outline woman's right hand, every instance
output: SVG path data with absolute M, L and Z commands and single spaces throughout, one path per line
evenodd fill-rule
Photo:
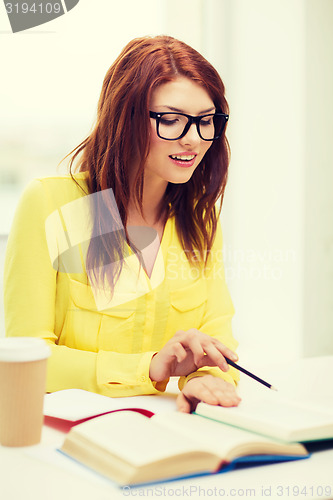
M 224 356 L 236 361 L 238 357 L 232 350 L 228 348 L 218 340 L 195 329 L 191 329 L 186 331 L 180 330 L 167 342 L 159 352 L 155 354 L 151 360 L 149 374 L 152 381 L 160 382 L 172 376 L 186 376 L 194 372 L 199 368 L 206 366 L 215 366 L 226 372 L 229 368 Z

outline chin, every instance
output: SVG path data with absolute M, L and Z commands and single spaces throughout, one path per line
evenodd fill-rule
M 193 174 L 195 169 L 191 170 L 192 171 L 186 171 L 178 173 L 169 177 L 168 182 L 174 184 L 183 184 L 188 182 L 191 178 Z
M 174 179 L 174 178 L 169 180 L 168 182 L 172 184 L 184 184 L 188 182 L 190 180 L 191 176 L 186 177 L 188 178 L 178 179 Z

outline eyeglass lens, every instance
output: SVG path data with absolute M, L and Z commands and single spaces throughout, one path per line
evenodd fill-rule
M 179 138 L 182 134 L 188 122 L 188 118 L 186 116 L 179 114 L 168 114 L 162 116 L 159 121 L 159 135 L 163 138 L 171 140 Z M 223 115 L 218 115 L 212 114 L 203 116 L 199 122 L 199 128 L 201 137 L 206 140 L 212 140 L 221 134 L 226 121 Z

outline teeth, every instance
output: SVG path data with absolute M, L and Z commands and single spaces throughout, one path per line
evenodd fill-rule
M 173 159 L 182 160 L 191 160 L 195 158 L 195 155 L 180 155 L 182 156 L 176 155 L 171 155 L 172 160 Z

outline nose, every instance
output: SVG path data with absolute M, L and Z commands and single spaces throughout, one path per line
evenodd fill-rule
M 185 136 L 180 139 L 179 140 L 180 144 L 188 146 L 191 145 L 191 146 L 199 144 L 201 141 L 201 139 L 198 133 L 197 129 L 196 124 L 192 123 L 188 131 Z

